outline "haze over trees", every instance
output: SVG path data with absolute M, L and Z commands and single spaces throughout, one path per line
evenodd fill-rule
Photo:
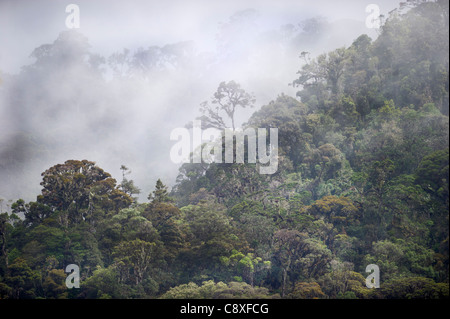
M 0 298 L 317 298 L 352 298 L 367 299 L 398 298 L 449 298 L 449 121 L 448 1 L 415 3 L 407 10 L 395 10 L 385 21 L 376 40 L 362 34 L 348 46 L 310 58 L 305 51 L 291 67 L 297 75 L 290 84 L 298 90 L 295 96 L 281 94 L 255 111 L 243 126 L 254 128 L 279 128 L 279 169 L 274 175 L 260 175 L 255 164 L 188 163 L 181 165 L 175 187 L 170 188 L 159 178 L 145 201 L 133 196 L 142 192 L 132 178 L 139 172 L 122 164 L 122 182 L 118 181 L 91 160 L 66 159 L 42 171 L 41 193 L 32 201 L 18 200 L 10 204 L 10 210 L 0 210 Z M 88 53 L 85 39 L 74 33 L 63 33 L 53 44 L 39 47 L 33 53 L 37 63 L 26 67 L 23 81 L 39 81 L 41 72 L 49 68 L 62 80 L 77 68 L 88 67 L 88 82 L 102 76 L 101 65 L 105 58 Z M 178 45 L 143 49 L 132 55 L 127 49 L 108 58 L 118 84 L 124 76 L 144 76 L 171 67 L 189 67 L 191 50 L 187 42 Z M 211 103 L 202 105 L 210 125 L 223 129 L 225 118 L 233 123 L 234 108 L 250 106 L 257 102 L 234 81 L 220 82 Z M 35 106 L 50 114 L 67 111 L 67 118 L 84 107 L 72 101 L 78 92 L 76 87 L 60 96 L 56 104 L 47 104 L 39 98 L 39 91 L 34 92 Z M 96 134 L 107 134 L 101 127 L 117 119 L 108 112 L 108 101 L 98 101 L 95 96 L 87 96 L 92 113 L 101 113 L 106 121 L 100 123 L 87 116 L 75 130 L 94 125 Z M 22 156 L 38 156 L 42 145 L 51 145 L 52 137 L 44 134 L 31 137 L 17 136 L 16 142 L 31 143 Z M 80 289 L 66 289 L 64 268 L 69 264 L 80 265 Z M 365 286 L 366 268 L 370 264 L 378 265 L 381 272 L 381 289 L 370 289 Z M 24 127 L 36 124 L 25 116 L 33 110 L 23 110 L 14 118 Z M 5 150 L 1 155 L 5 165 L 13 161 Z M 227 116 L 215 113 L 214 105 L 220 106 Z M 52 109 L 58 103 L 69 106 L 65 109 Z

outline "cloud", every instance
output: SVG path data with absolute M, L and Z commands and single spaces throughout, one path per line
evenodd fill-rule
M 69 159 L 87 159 L 95 162 L 118 179 L 120 165 L 124 164 L 132 169 L 133 174 L 129 176 L 143 190 L 142 199 L 146 198 L 158 177 L 170 186 L 174 184 L 178 167 L 170 161 L 170 133 L 173 128 L 182 126 L 197 117 L 199 104 L 210 98 L 221 81 L 234 80 L 256 96 L 258 108 L 282 93 L 295 95 L 295 89 L 287 85 L 295 78 L 300 65 L 299 52 L 305 50 L 315 53 L 322 53 L 344 45 L 348 46 L 361 33 L 377 34 L 365 27 L 365 6 L 359 1 L 347 1 L 345 5 L 330 1 L 255 1 L 142 1 L 76 1 L 80 8 L 80 29 L 69 32 L 65 26 L 67 1 L 38 0 L 34 1 L 1 1 L 0 6 L 0 78 L 0 122 L 2 129 L 0 140 L 0 197 L 33 200 L 40 191 L 40 173 L 51 166 Z M 109 58 L 113 53 L 122 53 L 124 48 L 129 49 L 122 77 L 114 77 Z M 237 113 L 239 123 L 244 123 L 255 109 Z M 315 28 L 304 28 L 304 22 L 319 17 Z M 396 5 L 384 0 L 379 6 L 387 9 Z

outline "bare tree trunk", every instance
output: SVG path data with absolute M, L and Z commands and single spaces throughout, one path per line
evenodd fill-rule
M 286 277 L 287 279 L 287 269 L 285 269 L 287 268 L 283 269 L 283 277 L 282 292 L 282 297 L 286 296 L 285 295 Z
M 286 296 L 285 295 L 286 284 L 287 278 L 287 274 L 290 267 L 291 260 L 291 256 L 289 256 L 287 265 L 283 270 L 283 276 L 282 293 L 282 297 Z

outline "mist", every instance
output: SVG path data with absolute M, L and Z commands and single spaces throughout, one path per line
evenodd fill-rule
M 140 200 L 145 200 L 159 177 L 167 186 L 175 185 L 179 165 L 170 161 L 170 133 L 174 128 L 183 127 L 198 116 L 200 103 L 210 99 L 220 82 L 234 80 L 256 97 L 256 107 L 242 111 L 236 115 L 237 124 L 242 125 L 252 113 L 282 93 L 294 96 L 297 89 L 290 86 L 302 64 L 299 54 L 305 50 L 313 56 L 349 45 L 361 34 L 367 34 L 374 40 L 378 32 L 365 26 L 367 2 L 347 1 L 343 4 L 330 1 L 197 1 L 77 1 L 80 11 L 80 29 L 68 29 L 65 23 L 68 14 L 64 11 L 69 1 L 0 1 L 0 189 L 0 198 L 34 200 L 40 192 L 41 173 L 51 166 L 72 159 L 94 161 L 121 183 L 120 165 L 125 165 L 133 171 L 129 176 L 141 190 Z M 378 1 L 381 11 L 386 14 L 398 5 L 391 1 Z

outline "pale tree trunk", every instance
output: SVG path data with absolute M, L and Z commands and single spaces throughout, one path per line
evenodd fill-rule
M 285 292 L 287 277 L 288 272 L 290 267 L 291 261 L 291 256 L 289 256 L 287 265 L 283 270 L 283 275 L 282 292 L 282 297 L 286 296 L 285 295 Z

